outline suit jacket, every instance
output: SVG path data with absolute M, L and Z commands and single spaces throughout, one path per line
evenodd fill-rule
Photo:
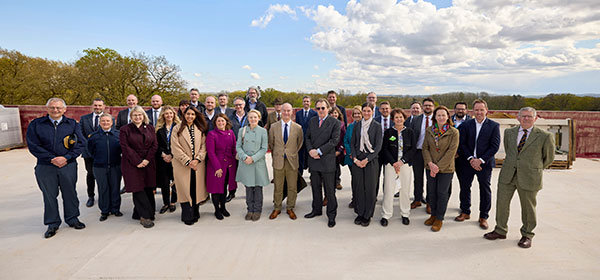
M 154 117 L 153 110 L 155 109 L 151 108 L 150 109 L 145 111 L 149 119 L 149 124 L 153 125 L 154 127 Z M 158 115 L 157 118 L 160 117 L 160 113 L 162 112 L 162 108 L 161 106 L 161 111 L 156 115 Z
M 278 121 L 277 119 L 277 115 L 276 111 L 275 111 L 268 113 L 267 121 L 265 127 L 266 130 L 269 131 L 272 124 Z M 280 113 L 281 115 L 281 112 Z
M 204 113 L 205 111 L 205 105 L 201 102 L 199 100 L 197 106 L 195 106 L 197 108 L 199 112 Z M 191 102 L 190 100 L 190 106 L 194 106 L 194 105 L 191 104 Z
M 422 115 L 414 116 L 410 119 L 410 121 L 405 121 L 405 126 L 410 127 L 413 131 L 418 142 L 418 139 L 421 133 L 421 128 L 424 117 L 424 114 L 420 114 Z
M 470 166 L 468 159 L 474 156 L 474 151 L 477 147 L 477 158 L 483 159 L 485 162 L 481 167 L 495 167 L 495 155 L 499 149 L 500 141 L 500 132 L 498 123 L 488 118 L 485 119 L 476 141 L 476 120 L 473 118 L 462 123 L 459 127 L 460 138 L 458 152 L 459 156 L 458 161 L 463 165 Z
M 504 130 L 504 146 L 506 155 L 500 172 L 498 182 L 504 184 L 510 184 L 516 173 L 517 178 L 518 187 L 528 191 L 538 191 L 542 189 L 542 181 L 543 169 L 549 167 L 554 159 L 555 144 L 552 134 L 535 126 L 532 129 L 520 153 L 517 150 L 517 139 L 520 126 L 517 126 Z
M 207 133 L 211 131 L 215 128 L 213 122 L 216 116 L 217 116 L 217 112 L 218 111 L 214 110 L 213 119 L 209 119 L 208 115 L 207 115 L 205 110 L 203 114 L 205 120 L 207 124 Z
M 375 119 L 380 118 L 381 114 L 379 110 L 379 108 L 380 107 L 376 106 L 375 105 L 373 118 Z
M 232 108 L 227 107 L 225 111 L 222 110 L 220 106 L 217 106 L 215 109 L 215 110 L 217 114 L 221 113 L 226 115 L 227 116 L 231 115 L 229 114 L 234 114 L 235 112 L 236 111 Z
M 401 147 L 398 146 L 398 132 L 393 126 L 385 131 L 383 138 L 382 148 L 380 153 L 381 157 L 380 161 L 384 164 L 393 164 L 400 160 L 408 165 L 412 165 L 412 160 L 416 152 L 416 138 L 412 129 L 406 126 L 401 132 L 403 142 L 403 146 Z M 403 153 L 402 158 L 398 159 L 398 150 L 401 148 Z
M 94 113 L 88 113 L 90 114 L 83 115 L 80 119 L 80 124 L 84 138 L 84 142 L 85 148 L 82 153 L 83 158 L 90 158 L 92 157 L 88 149 L 87 141 L 95 131 L 94 128 Z M 100 128 L 99 119 L 98 120 L 98 129 Z M 114 122 L 114 117 L 113 119 L 113 129 L 115 125 Z
M 280 120 L 272 125 L 269 131 L 269 149 L 271 150 L 273 169 L 283 169 L 285 160 L 288 160 L 291 166 L 296 171 L 299 167 L 298 153 L 302 146 L 304 141 L 304 135 L 302 131 L 302 127 L 298 124 L 292 121 L 290 123 L 288 138 L 287 143 L 284 143 L 283 139 L 282 124 L 283 120 Z
M 354 154 L 356 159 L 361 160 L 367 158 L 370 163 L 372 161 L 378 157 L 382 147 L 382 143 L 383 136 L 381 132 L 381 126 L 378 122 L 372 121 L 369 127 L 368 132 L 369 140 L 371 144 L 374 151 L 372 153 L 364 152 L 360 151 L 360 142 L 362 126 L 362 120 L 354 124 L 353 133 L 351 141 L 352 156 Z
M 385 131 L 383 131 L 383 119 L 381 115 L 377 118 L 374 118 L 374 121 L 378 122 L 381 125 L 382 129 L 382 135 L 383 135 Z M 393 127 L 395 125 L 391 116 L 392 115 L 388 116 L 388 129 Z
M 340 134 L 340 128 L 341 122 L 330 116 L 326 117 L 320 128 L 319 126 L 319 116 L 310 119 L 309 124 L 305 138 L 305 144 L 307 151 L 314 149 L 320 149 L 322 154 L 319 159 L 315 159 L 308 155 L 308 164 L 310 172 L 316 171 L 319 172 L 335 172 L 336 168 L 336 164 L 335 149 L 339 142 Z
M 309 109 L 308 116 L 306 119 L 304 116 L 304 110 L 302 107 L 302 109 L 296 112 L 296 116 L 295 121 L 297 123 L 302 127 L 304 135 L 306 135 L 307 127 L 308 129 L 309 120 L 313 117 L 318 116 L 317 112 L 312 109 Z
M 120 130 L 120 128 L 128 124 L 129 123 L 128 120 L 129 108 L 126 108 L 126 109 L 119 111 L 117 118 L 116 125 L 116 129 L 119 130 Z

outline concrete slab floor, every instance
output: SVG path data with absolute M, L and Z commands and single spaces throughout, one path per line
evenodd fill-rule
M 308 220 L 301 217 L 310 211 L 311 193 L 309 187 L 299 194 L 296 211 L 299 217 L 295 222 L 282 213 L 275 221 L 267 218 L 272 209 L 272 185 L 265 187 L 263 214 L 258 222 L 244 221 L 245 204 L 243 187 L 239 190 L 235 199 L 226 205 L 232 216 L 221 221 L 215 219 L 212 204 L 202 205 L 200 222 L 190 227 L 181 223 L 179 205 L 176 212 L 156 215 L 156 227 L 147 230 L 131 218 L 133 208 L 130 194 L 123 195 L 122 207 L 123 217 L 110 216 L 107 221 L 99 222 L 98 207 L 86 208 L 85 171 L 80 157 L 77 189 L 80 201 L 81 220 L 88 226 L 83 230 L 74 230 L 63 223 L 55 237 L 44 240 L 43 201 L 32 171 L 36 161 L 25 148 L 0 153 L 0 279 L 288 279 L 406 279 L 589 279 L 600 273 L 600 243 L 596 240 L 600 227 L 596 221 L 600 208 L 600 190 L 597 179 L 600 161 L 588 159 L 577 159 L 572 170 L 546 170 L 544 176 L 545 187 L 538 195 L 538 225 L 531 249 L 519 249 L 520 208 L 517 196 L 512 199 L 509 238 L 499 241 L 488 241 L 481 237 L 486 232 L 477 225 L 479 194 L 476 180 L 472 192 L 472 219 L 461 223 L 452 221 L 458 213 L 458 182 L 454 177 L 453 190 L 444 225 L 440 232 L 434 233 L 422 223 L 428 216 L 423 207 L 412 210 L 410 226 L 402 225 L 399 215 L 393 216 L 387 228 L 380 226 L 381 210 L 381 194 L 370 226 L 365 228 L 353 224 L 354 214 L 347 206 L 350 199 L 350 174 L 343 166 L 342 190 L 337 192 L 339 206 L 336 228 L 330 229 L 324 216 Z M 494 227 L 496 186 L 499 169 L 495 169 L 492 178 L 493 198 L 490 226 Z M 399 211 L 396 199 L 394 211 Z M 156 198 L 160 208 L 160 194 Z

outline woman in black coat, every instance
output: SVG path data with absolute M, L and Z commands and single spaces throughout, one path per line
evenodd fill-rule
M 162 108 L 160 116 L 157 121 L 156 134 L 158 147 L 156 153 L 156 161 L 157 169 L 156 173 L 157 183 L 157 187 L 161 189 L 163 205 L 158 213 L 163 214 L 167 211 L 172 212 L 176 211 L 176 204 L 177 198 L 174 184 L 171 189 L 171 183 L 174 179 L 173 172 L 173 167 L 171 162 L 173 158 L 170 145 L 170 141 L 174 126 L 180 122 L 180 120 L 177 113 L 173 107 L 167 105 Z
M 396 108 L 390 113 L 395 125 L 385 131 L 383 139 L 381 158 L 384 169 L 384 187 L 382 211 L 382 218 L 380 222 L 382 226 L 387 226 L 389 220 L 393 214 L 393 199 L 397 188 L 399 188 L 399 199 L 400 213 L 402 217 L 402 222 L 405 226 L 409 224 L 409 217 L 410 205 L 409 192 L 412 175 L 412 160 L 416 152 L 416 136 L 411 128 L 403 126 L 406 116 L 401 109 Z

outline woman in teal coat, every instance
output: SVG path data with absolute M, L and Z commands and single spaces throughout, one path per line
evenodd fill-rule
M 248 126 L 241 128 L 238 132 L 236 147 L 239 163 L 236 176 L 236 181 L 245 185 L 246 191 L 246 200 L 248 213 L 245 217 L 246 220 L 257 221 L 260 217 L 262 211 L 263 197 L 263 192 L 262 187 L 270 184 L 265 158 L 268 147 L 268 135 L 267 130 L 257 125 L 262 116 L 259 111 L 252 109 L 247 114 Z

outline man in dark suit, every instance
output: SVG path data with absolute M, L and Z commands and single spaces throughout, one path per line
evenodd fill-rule
M 500 132 L 498 123 L 486 117 L 488 111 L 487 104 L 484 100 L 478 99 L 473 102 L 473 107 L 475 118 L 467 120 L 459 126 L 460 139 L 456 169 L 457 175 L 460 185 L 460 202 L 461 214 L 454 219 L 460 222 L 470 218 L 471 194 L 471 186 L 475 175 L 477 176 L 479 184 L 480 201 L 479 212 L 479 224 L 482 229 L 487 229 L 488 225 L 487 220 L 489 216 L 489 211 L 491 207 L 491 180 L 492 170 L 495 165 L 495 155 L 499 149 L 500 141 Z
M 309 154 L 308 163 L 310 173 L 311 185 L 313 197 L 312 206 L 312 211 L 304 216 L 306 218 L 311 218 L 322 215 L 322 203 L 323 198 L 322 189 L 325 188 L 325 195 L 328 202 L 327 207 L 328 227 L 333 228 L 336 224 L 335 220 L 337 212 L 337 202 L 335 194 L 335 174 L 336 168 L 335 147 L 339 143 L 341 122 L 334 118 L 328 117 L 329 107 L 329 102 L 324 99 L 319 99 L 316 103 L 316 110 L 319 116 L 310 119 L 309 124 L 305 138 L 306 148 Z
M 435 105 L 433 99 L 429 98 L 425 98 L 422 103 L 423 105 L 423 114 L 413 118 L 413 119 L 409 126 L 414 132 L 417 139 L 417 151 L 414 158 L 413 163 L 414 187 L 414 200 L 411 206 L 411 210 L 421 206 L 423 202 L 426 203 L 423 194 L 423 188 L 424 182 L 423 177 L 425 168 L 422 153 L 422 148 L 427 127 L 432 125 L 433 110 Z M 426 210 L 430 214 L 430 207 L 428 206 Z
M 388 101 L 384 101 L 379 104 L 379 111 L 380 113 L 378 118 L 372 119 L 377 122 L 381 125 L 381 131 L 382 137 L 386 129 L 393 127 L 394 125 L 393 121 L 390 116 L 391 112 L 391 106 Z M 379 161 L 378 170 L 377 177 L 378 175 L 376 190 L 376 198 L 379 192 L 380 186 L 380 182 L 379 178 L 381 177 L 381 172 L 383 169 L 383 161 Z M 382 151 L 380 151 L 379 157 L 382 157 Z
M 309 120 L 314 117 L 317 116 L 317 112 L 310 108 L 311 104 L 311 100 L 310 96 L 303 96 L 303 109 L 296 112 L 295 121 L 297 123 L 301 126 L 303 131 L 303 135 L 306 135 L 307 129 L 309 124 Z M 298 171 L 301 177 L 303 172 L 308 166 L 307 164 L 308 162 L 307 158 L 308 154 L 306 148 L 304 143 L 299 153 L 299 166 Z
M 455 103 L 454 109 L 454 113 L 451 117 L 455 128 L 459 128 L 460 125 L 464 122 L 472 118 L 468 114 L 468 107 L 465 101 L 460 101 Z
M 258 125 L 264 127 L 267 123 L 268 112 L 265 104 L 259 100 L 261 96 L 260 89 L 259 87 L 250 87 L 247 92 L 245 103 L 246 101 L 245 109 L 246 113 L 252 109 L 257 109 L 261 114 L 261 119 Z
M 376 119 L 380 117 L 381 113 L 378 106 L 377 105 L 377 96 L 375 92 L 370 92 L 367 94 L 366 101 L 367 103 L 371 104 L 374 108 L 374 119 Z
M 199 100 L 200 95 L 199 94 L 199 90 L 196 88 L 192 88 L 190 91 L 190 106 L 194 106 L 195 107 L 202 113 L 204 113 L 205 109 L 205 105 L 201 102 Z
M 331 90 L 327 92 L 327 99 L 330 104 L 330 107 L 337 107 L 341 112 L 343 116 L 344 124 L 344 126 L 347 126 L 347 118 L 346 111 L 345 107 L 338 105 L 337 104 L 337 94 L 335 91 Z
M 207 132 L 213 131 L 214 127 L 213 120 L 217 113 L 215 109 L 216 105 L 216 99 L 214 96 L 210 95 L 205 98 L 205 104 L 204 102 L 205 107 L 204 116 L 207 123 L 208 130 Z
M 409 126 L 412 122 L 415 117 L 421 115 L 422 113 L 422 107 L 420 102 L 418 101 L 413 101 L 410 107 L 410 115 L 405 121 L 405 126 Z
M 131 94 L 129 95 L 128 95 L 126 100 L 128 108 L 123 110 L 118 113 L 117 120 L 116 129 L 118 130 L 123 126 L 127 125 L 131 122 L 130 117 L 130 110 L 138 104 L 138 100 L 136 96 L 132 94 Z
M 150 124 L 156 128 L 156 124 L 160 115 L 162 108 L 163 101 L 160 95 L 153 95 L 151 98 L 151 107 L 150 109 L 146 111 L 146 113 L 149 119 L 149 124 Z
M 226 105 L 228 105 L 228 97 L 227 93 L 221 92 L 223 93 L 219 93 L 217 98 L 219 105 L 215 110 L 218 112 L 216 113 L 221 113 L 226 115 L 228 116 L 234 113 L 235 110 L 232 108 L 230 108 Z
M 494 231 L 485 234 L 484 238 L 490 240 L 505 239 L 508 231 L 508 221 L 511 203 L 515 190 L 518 192 L 521 208 L 521 217 L 523 224 L 520 231 L 522 236 L 517 245 L 522 248 L 530 248 L 534 234 L 533 230 L 537 224 L 536 212 L 537 194 L 542 188 L 543 169 L 548 168 L 554 160 L 555 147 L 553 134 L 534 126 L 536 118 L 536 110 L 531 107 L 525 107 L 519 110 L 518 119 L 521 126 L 509 128 L 504 131 L 504 148 L 506 155 L 498 179 L 496 223 Z
M 103 100 L 99 98 L 93 99 L 92 108 L 93 112 L 82 116 L 80 119 L 80 124 L 84 138 L 84 147 L 82 154 L 84 160 L 86 172 L 86 179 L 88 199 L 86 205 L 88 207 L 93 207 L 95 200 L 95 195 L 94 191 L 95 187 L 95 178 L 93 172 L 93 158 L 90 154 L 87 148 L 87 140 L 100 126 L 100 116 L 104 113 L 105 105 Z

